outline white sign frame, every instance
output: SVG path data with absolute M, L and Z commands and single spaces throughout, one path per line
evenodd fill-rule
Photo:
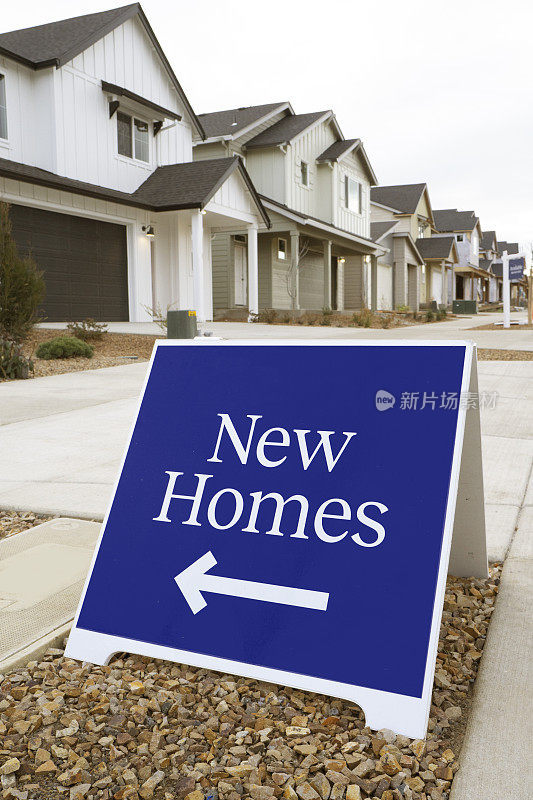
M 440 627 L 453 534 L 455 529 L 453 553 L 454 574 L 476 574 L 470 568 L 482 576 L 487 574 L 485 534 L 483 497 L 479 495 L 481 459 L 479 427 L 479 408 L 467 410 L 464 404 L 459 405 L 443 537 L 423 685 L 422 697 L 418 698 L 226 659 L 77 628 L 77 623 L 124 465 L 156 353 L 159 347 L 214 347 L 271 346 L 428 347 L 460 346 L 466 348 L 461 388 L 461 396 L 477 389 L 476 352 L 474 342 L 453 340 L 315 340 L 273 339 L 268 340 L 226 340 L 222 341 L 176 340 L 159 340 L 155 343 L 111 499 L 93 557 L 65 653 L 66 657 L 103 665 L 117 652 L 127 652 L 232 674 L 344 699 L 358 704 L 365 713 L 366 725 L 375 730 L 386 728 L 413 738 L 423 738 L 427 730 Z M 477 449 L 461 463 L 464 442 Z M 458 494 L 460 478 L 468 482 L 465 490 Z M 460 515 L 454 527 L 456 500 Z

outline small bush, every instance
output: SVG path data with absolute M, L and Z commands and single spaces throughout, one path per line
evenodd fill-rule
M 425 315 L 425 321 L 429 323 L 434 321 L 435 319 L 435 315 L 433 311 L 432 310 L 428 310 Z
M 405 305 L 400 305 L 397 307 L 397 311 L 400 313 L 406 313 L 410 311 L 409 306 Z
M 32 360 L 23 356 L 20 344 L 8 339 L 0 339 L 0 379 L 28 379 L 33 372 L 34 366 Z
M 37 357 L 45 360 L 54 359 L 61 359 L 81 357 L 88 358 L 92 358 L 94 350 L 92 346 L 83 341 L 72 336 L 60 336 L 40 344 L 36 352 Z
M 329 316 L 325 314 L 324 314 L 320 320 L 319 319 L 319 324 L 322 326 L 331 326 L 331 320 Z
M 267 324 L 273 324 L 278 320 L 278 316 L 277 312 L 273 309 L 266 309 L 259 311 L 259 313 L 251 315 L 251 322 Z
M 441 321 L 445 319 L 447 316 L 447 310 L 444 308 L 442 308 L 437 311 L 436 316 L 437 320 Z
M 44 296 L 45 286 L 43 274 L 31 258 L 20 256 L 13 237 L 8 204 L 0 201 L 0 338 L 20 342 L 27 337 L 33 325 L 38 320 L 38 308 Z
M 83 341 L 96 340 L 101 340 L 107 331 L 107 325 L 104 323 L 100 323 L 91 318 L 87 318 L 80 322 L 72 322 L 67 325 L 67 328 L 71 336 L 73 336 Z
M 384 315 L 382 318 L 381 322 L 382 328 L 387 329 L 391 327 L 392 323 L 392 318 L 388 315 Z
M 368 328 L 372 327 L 373 315 L 371 311 L 367 308 L 363 308 L 362 310 L 353 314 L 352 320 L 356 326 Z

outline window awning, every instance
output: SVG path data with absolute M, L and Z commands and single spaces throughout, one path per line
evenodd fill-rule
M 104 92 L 120 97 L 126 97 L 152 111 L 158 116 L 179 121 L 182 119 L 182 116 L 176 112 L 165 108 L 123 87 L 106 82 L 102 80 L 101 85 Z M 114 105 L 110 104 L 110 116 L 113 116 L 118 107 L 118 102 Z

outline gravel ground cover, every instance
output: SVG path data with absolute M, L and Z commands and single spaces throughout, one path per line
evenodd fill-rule
M 0 510 L 0 540 L 28 529 L 34 526 L 50 520 L 52 517 L 37 514 L 33 512 L 18 512 L 10 510 Z
M 533 360 L 533 351 L 508 350 L 492 349 L 487 349 L 481 348 L 477 350 L 478 360 L 516 361 L 524 361 Z
M 494 564 L 487 580 L 448 578 L 427 740 L 412 740 L 385 730 L 376 733 L 365 727 L 362 711 L 352 703 L 257 681 L 121 653 L 106 668 L 64 658 L 62 649 L 49 649 L 41 661 L 34 661 L 0 677 L 0 794 L 6 800 L 81 800 L 257 800 L 359 800 L 370 798 L 385 800 L 446 800 L 456 771 L 475 679 L 498 589 L 501 565 Z M 11 530 L 5 513 L 0 518 L 3 531 L 16 532 L 42 520 L 35 515 L 11 515 Z M 398 617 L 386 624 L 410 624 Z
M 157 338 L 164 337 L 163 332 L 160 337 L 146 334 L 122 334 L 106 332 L 100 341 L 89 342 L 94 348 L 94 355 L 91 359 L 83 358 L 59 359 L 43 360 L 35 357 L 35 351 L 40 343 L 68 333 L 65 329 L 55 329 L 35 328 L 23 347 L 25 356 L 31 356 L 34 362 L 34 376 L 38 377 L 59 374 L 76 371 L 121 365 L 138 361 L 147 361 L 151 356 L 153 345 Z

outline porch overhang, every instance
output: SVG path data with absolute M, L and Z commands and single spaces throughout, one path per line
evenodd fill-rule
M 362 254 L 379 256 L 387 253 L 389 249 L 369 239 L 353 234 L 324 221 L 301 213 L 269 198 L 260 195 L 264 207 L 294 224 L 303 232 L 314 238 L 322 240 L 326 239 L 331 240 L 334 244 Z

